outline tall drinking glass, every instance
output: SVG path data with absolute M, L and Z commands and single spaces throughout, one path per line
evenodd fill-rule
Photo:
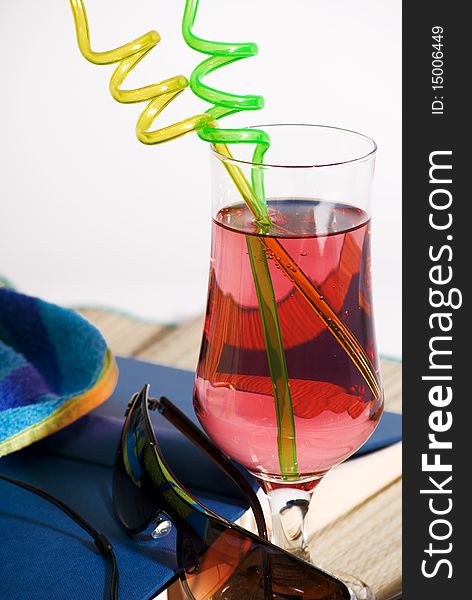
M 316 125 L 273 125 L 261 127 L 271 135 L 271 145 L 263 165 L 255 165 L 243 156 L 233 159 L 212 150 L 212 240 L 207 311 L 194 391 L 195 412 L 208 435 L 229 456 L 249 469 L 269 496 L 272 513 L 273 542 L 309 560 L 305 519 L 312 492 L 327 472 L 355 452 L 373 432 L 384 408 L 373 322 L 370 250 L 370 201 L 376 146 L 370 138 L 352 131 Z M 231 174 L 236 171 L 249 182 L 255 171 L 262 174 L 271 226 L 263 231 L 244 202 Z

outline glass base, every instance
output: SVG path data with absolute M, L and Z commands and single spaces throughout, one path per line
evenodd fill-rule
M 351 594 L 351 600 L 377 600 L 374 593 L 369 586 L 359 579 L 351 575 L 341 572 L 330 572 L 330 574 L 339 579 L 348 587 Z
M 271 511 L 272 523 L 272 535 L 271 542 L 298 557 L 324 570 L 344 583 L 348 587 L 351 594 L 351 600 L 375 600 L 375 595 L 368 585 L 359 579 L 349 574 L 323 569 L 323 566 L 311 560 L 308 538 L 306 514 L 307 515 L 312 493 L 299 489 L 287 487 L 280 487 L 267 492 Z

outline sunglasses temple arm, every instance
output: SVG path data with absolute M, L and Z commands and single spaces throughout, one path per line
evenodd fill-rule
M 199 430 L 191 420 L 165 397 L 161 397 L 157 402 L 150 399 L 151 408 L 156 407 L 160 413 L 182 433 L 204 452 L 216 465 L 224 471 L 227 475 L 242 491 L 246 497 L 253 512 L 260 537 L 267 541 L 268 537 L 266 525 L 263 512 L 259 501 L 256 494 L 247 480 L 228 458 Z

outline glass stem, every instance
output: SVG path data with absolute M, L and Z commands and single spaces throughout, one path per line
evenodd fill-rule
M 306 561 L 310 562 L 310 552 L 308 544 L 307 523 L 307 514 L 312 494 L 299 489 L 284 487 L 271 490 L 267 493 L 270 505 L 272 520 L 272 543 L 301 558 Z

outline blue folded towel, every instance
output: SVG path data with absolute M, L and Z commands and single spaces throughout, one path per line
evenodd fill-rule
M 103 338 L 96 328 L 75 312 L 4 288 L 0 288 L 0 457 L 23 447 L 60 429 L 83 415 L 107 399 L 113 391 L 117 378 L 117 366 Z

